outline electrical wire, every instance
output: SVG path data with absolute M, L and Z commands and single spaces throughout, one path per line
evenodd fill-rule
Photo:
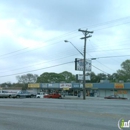
M 4 54 L 0 55 L 0 57 L 3 56 L 8 55 L 22 51 L 28 49 L 28 47 L 24 48 L 23 48 L 19 50 L 14 51 Z
M 28 73 L 41 70 L 46 69 L 47 69 L 60 66 L 63 65 L 75 62 L 73 61 L 69 62 L 68 62 L 55 65 L 43 68 L 32 70 L 24 72 L 11 74 L 7 75 L 0 76 L 2 79 L 2 77 L 6 77 L 16 75 L 27 73 Z
M 114 71 L 114 70 L 107 66 L 98 61 L 96 57 L 96 62 L 100 63 L 101 65 L 109 69 L 110 70 Z M 91 56 L 92 59 L 92 55 L 88 54 L 90 53 L 87 53 L 90 57 Z
M 99 70 L 104 73 L 108 74 L 110 74 L 106 72 L 93 65 L 92 66 L 98 70 Z
M 19 50 L 9 53 L 8 54 L 10 54 L 18 52 L 25 49 L 25 48 L 20 50 Z M 116 49 L 117 50 L 124 50 L 122 49 Z M 104 51 L 110 51 L 108 50 L 101 50 Z M 6 54 L 4 54 L 4 55 L 8 55 Z M 123 24 L 125 24 L 124 22 Z M 128 49 L 127 47 L 126 49 Z M 2 54 L 1 56 L 3 56 Z M 127 56 L 129 56 L 128 54 Z M 118 57 L 120 57 L 119 55 Z M 127 21 L 127 23 L 128 23 L 128 22 Z M 117 26 L 117 25 L 116 24 L 116 26 Z M 52 40 L 52 39 L 51 38 L 51 40 Z M 54 40 L 54 39 L 53 38 L 53 40 Z M 40 46 L 40 48 L 41 48 L 41 47 Z M 27 49 L 28 48 L 26 48 L 26 49 Z M 124 55 L 123 54 L 123 56 L 124 56 Z M 126 55 L 125 54 L 125 56 L 126 56 Z M 114 55 L 114 57 L 115 57 L 115 56 Z M 116 55 L 116 57 L 117 57 L 117 56 Z M 115 49 L 114 49 L 114 50 L 115 50 Z
M 98 57 L 95 59 L 103 58 L 107 58 L 120 57 L 125 57 L 130 56 L 130 55 L 120 55 L 118 56 L 108 56 L 102 57 Z
M 71 55 L 59 58 L 52 60 L 51 60 L 44 62 L 38 63 L 33 65 L 29 65 L 24 67 L 22 67 L 15 69 L 9 70 L 12 71 L 13 71 L 27 68 L 39 65 L 44 63 L 48 63 L 54 61 L 58 61 L 56 60 L 60 61 L 59 60 L 67 58 L 73 56 L 77 55 L 78 54 L 73 54 Z M 0 73 L 10 72 L 7 70 L 5 71 L 1 71 Z
M 71 62 L 67 62 L 55 65 L 51 66 L 38 69 L 28 71 L 24 72 L 11 74 L 7 75 L 0 76 L 2 78 L 3 77 L 7 77 L 11 76 L 16 75 L 27 73 L 28 73 L 41 70 L 46 69 L 57 67 L 62 65 L 71 64 L 69 63 L 74 63 L 76 61 L 69 61 Z M 106 73 L 106 72 L 102 70 L 97 67 L 96 67 L 93 65 L 92 64 L 93 67 L 103 72 L 104 73 Z M 109 73 L 107 73 L 107 74 L 108 74 Z
M 117 21 L 116 21 L 123 20 L 123 19 L 127 19 L 130 18 L 130 16 L 128 16 L 123 18 L 115 19 L 115 20 L 107 21 L 107 22 L 99 23 L 99 24 L 95 24 L 95 25 L 89 25 L 89 27 L 93 27 L 94 26 L 95 27 L 95 26 L 103 26 L 103 25 L 106 25 Z M 47 40 L 43 42 L 48 42 L 48 41 L 52 41 L 58 38 L 60 38 L 67 35 L 72 34 L 78 30 L 74 30 L 61 35 L 54 38 Z M 8 55 L 13 53 L 15 53 L 21 50 L 17 50 L 13 52 L 7 53 L 6 54 L 0 55 L 0 58 L 1 56 Z M 124 24 L 124 23 L 122 23 L 119 25 Z M 25 49 L 25 48 L 21 49 L 22 50 Z M 101 29 L 98 29 L 98 30 L 101 30 Z M 128 21 L 127 23 L 129 23 Z M 27 50 L 28 48 L 26 48 Z M 125 23 L 126 24 L 126 23 Z M 115 26 L 115 25 L 114 26 Z M 117 26 L 117 25 L 116 25 Z M 108 28 L 108 27 L 107 27 Z M 103 28 L 104 29 L 104 28 Z M 41 47 L 40 47 L 41 48 Z

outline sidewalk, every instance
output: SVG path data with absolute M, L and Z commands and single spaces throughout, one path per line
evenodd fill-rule
M 61 98 L 66 99 L 72 99 L 79 100 L 83 100 L 83 96 L 79 97 L 77 96 L 71 96 L 66 95 L 66 96 Z M 88 99 L 101 100 L 105 98 L 99 97 L 90 97 L 86 96 L 86 100 Z

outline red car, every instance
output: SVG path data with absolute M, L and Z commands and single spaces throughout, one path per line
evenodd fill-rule
M 110 95 L 112 96 L 104 97 L 106 99 L 126 99 L 128 98 L 121 97 L 117 95 Z
M 53 94 L 44 95 L 44 98 L 62 98 L 60 94 L 55 93 Z

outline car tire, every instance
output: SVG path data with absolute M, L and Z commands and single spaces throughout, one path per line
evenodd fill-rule
M 19 94 L 18 96 L 17 94 L 16 98 L 20 98 Z

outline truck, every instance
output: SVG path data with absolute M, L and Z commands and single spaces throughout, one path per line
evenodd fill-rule
M 15 95 L 17 94 L 13 93 L 10 93 L 7 91 L 0 89 L 0 98 L 10 98 L 14 96 Z
M 38 94 L 37 92 L 36 98 L 44 98 L 44 95 L 49 95 L 43 92 L 39 92 Z
M 36 94 L 28 92 L 29 91 L 19 91 L 12 97 L 15 98 L 22 98 L 20 97 L 24 98 L 22 97 L 26 98 L 29 98 L 36 97 Z

